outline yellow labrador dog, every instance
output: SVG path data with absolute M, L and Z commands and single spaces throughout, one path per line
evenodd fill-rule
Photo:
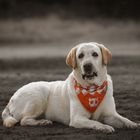
M 18 121 L 22 126 L 31 125 L 29 126 L 42 125 L 47 125 L 55 121 L 77 128 L 87 128 L 96 130 L 108 133 L 114 132 L 114 128 L 124 128 L 122 127 L 131 128 L 137 128 L 139 125 L 119 115 L 116 111 L 116 109 L 113 94 L 113 87 L 111 77 L 107 73 L 107 65 L 111 58 L 111 54 L 109 50 L 101 44 L 96 43 L 92 42 L 93 43 L 84 43 L 80 44 L 73 48 L 71 50 L 67 56 L 66 62 L 73 70 L 65 81 L 58 81 L 48 82 L 42 81 L 38 82 L 34 82 L 24 86 L 18 90 L 11 98 L 8 104 L 4 110 L 2 114 L 3 122 L 4 126 L 9 127 L 13 127 Z M 39 119 L 35 119 L 41 115 L 45 113 L 46 119 L 37 120 Z

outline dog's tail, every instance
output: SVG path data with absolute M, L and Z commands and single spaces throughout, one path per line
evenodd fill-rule
M 6 127 L 11 127 L 15 125 L 18 121 L 10 114 L 10 111 L 8 105 L 7 105 L 3 111 L 2 113 L 3 125 Z

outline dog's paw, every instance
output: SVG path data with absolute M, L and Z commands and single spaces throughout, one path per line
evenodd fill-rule
M 98 128 L 97 129 L 97 130 L 102 132 L 105 133 L 111 133 L 115 132 L 115 130 L 112 126 L 106 125 L 104 125 Z
M 115 132 L 115 130 L 112 126 L 106 125 L 104 125 L 104 129 L 105 133 L 111 133 Z
M 132 129 L 138 129 L 136 128 L 140 127 L 140 124 L 134 123 L 135 122 L 130 122 L 125 124 L 127 128 Z
M 39 120 L 39 125 L 51 125 L 53 122 L 52 121 L 43 119 L 44 120 Z

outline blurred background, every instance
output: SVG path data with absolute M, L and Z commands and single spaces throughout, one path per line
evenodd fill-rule
M 72 47 L 77 44 L 83 42 L 95 41 L 96 42 L 102 43 L 112 51 L 113 55 L 140 55 L 140 8 L 139 10 L 140 2 L 137 0 L 0 0 L 0 58 L 26 58 L 49 57 L 54 57 L 65 56 Z

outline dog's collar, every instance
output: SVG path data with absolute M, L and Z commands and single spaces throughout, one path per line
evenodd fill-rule
M 101 86 L 96 85 L 90 86 L 83 86 L 74 79 L 73 78 L 74 83 L 74 86 L 75 92 L 81 103 L 89 112 L 94 112 L 100 104 L 104 97 L 106 93 L 107 89 L 107 84 L 108 86 L 107 80 L 106 82 L 105 80 Z

